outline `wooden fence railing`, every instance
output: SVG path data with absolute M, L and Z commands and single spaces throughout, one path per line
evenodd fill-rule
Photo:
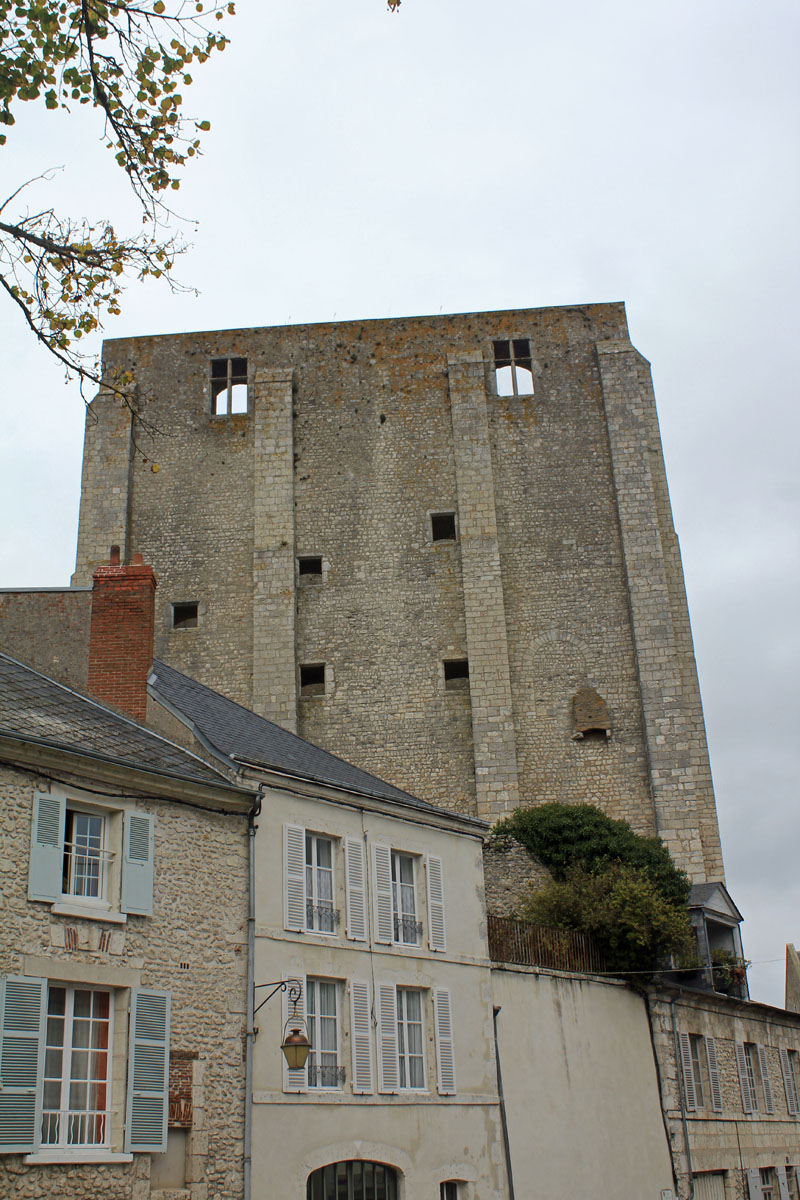
M 490 956 L 493 961 L 514 963 L 587 973 L 602 972 L 606 969 L 602 956 L 588 935 L 575 931 L 541 926 L 511 918 L 488 915 L 488 935 Z

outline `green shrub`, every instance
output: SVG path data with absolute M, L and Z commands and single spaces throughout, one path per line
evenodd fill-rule
M 563 876 L 532 892 L 522 906 L 519 916 L 538 924 L 581 931 L 590 935 L 605 959 L 609 972 L 633 972 L 644 982 L 645 973 L 656 971 L 669 955 L 691 954 L 693 934 L 686 908 L 667 901 L 645 869 L 617 862 L 608 864 L 601 871 L 589 872 L 581 865 L 573 865 L 566 870 Z
M 551 873 L 556 880 L 564 880 L 571 867 L 580 866 L 588 874 L 601 873 L 614 864 L 622 864 L 645 873 L 666 902 L 682 907 L 688 904 L 690 883 L 686 873 L 677 869 L 661 839 L 638 836 L 624 820 L 613 820 L 593 805 L 549 803 L 540 806 L 519 808 L 493 828 L 493 834 L 509 834 L 525 846 Z

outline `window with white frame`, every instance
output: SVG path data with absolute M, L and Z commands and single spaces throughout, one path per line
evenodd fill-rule
M 750 1094 L 750 1111 L 757 1112 L 759 1108 L 758 1089 L 757 1084 L 758 1074 L 757 1049 L 756 1044 L 752 1043 L 744 1043 L 746 1076 Z
M 70 1157 L 79 1152 L 97 1155 L 120 1152 L 164 1153 L 167 1139 L 170 996 L 166 992 L 149 989 L 118 990 L 29 976 L 0 976 L 0 1060 L 4 1066 L 0 1103 L 0 1152 Z M 124 1118 L 112 1129 L 111 1110 L 112 1075 L 128 1080 L 128 1092 Z M 127 1057 L 114 1033 L 114 1014 L 130 1010 Z
M 417 990 L 397 988 L 397 1027 L 399 1088 L 424 1090 L 426 1086 L 425 1077 L 424 1037 L 422 1003 L 422 993 Z
M 413 856 L 393 850 L 391 856 L 392 899 L 393 921 L 393 939 L 395 943 L 406 945 L 418 945 L 421 927 L 417 920 L 416 897 L 415 862 Z
M 761 1200 L 778 1200 L 778 1193 L 776 1173 L 773 1167 L 760 1168 Z
M 780 1053 L 780 1059 L 785 1091 L 787 1110 L 790 1116 L 800 1116 L 800 1055 L 797 1050 L 781 1048 Z
M 334 933 L 338 917 L 334 904 L 333 840 L 329 838 L 307 832 L 305 836 L 305 884 L 306 928 L 310 931 L 322 933 Z
M 789 1200 L 800 1200 L 800 1183 L 798 1179 L 798 1169 L 796 1166 L 788 1165 L 786 1167 L 787 1187 Z
M 339 1043 L 338 984 L 331 980 L 308 978 L 306 982 L 306 1020 L 312 1049 L 307 1060 L 307 1079 L 309 1088 L 332 1089 L 341 1089 L 344 1073 L 339 1061 Z
M 35 794 L 33 803 L 28 895 L 29 899 L 48 902 L 85 916 L 102 918 L 116 913 L 150 915 L 153 908 L 154 820 L 152 815 L 131 807 L 121 807 L 111 796 L 107 804 L 95 800 L 85 801 L 81 792 L 70 793 L 57 790 Z
M 694 1079 L 695 1099 L 696 1107 L 701 1108 L 705 1106 L 704 1082 L 703 1078 L 704 1070 L 705 1047 L 704 1043 L 705 1039 L 699 1035 L 689 1035 L 691 1064 Z
M 112 855 L 107 848 L 108 829 L 106 815 L 79 810 L 68 806 L 66 812 L 62 890 L 63 894 L 92 900 L 108 900 L 109 871 Z
M 109 1146 L 110 1048 L 113 1042 L 111 992 L 51 984 L 48 989 L 41 1138 L 42 1146 L 65 1146 L 105 1147 Z
M 760 1111 L 763 1102 L 763 1111 L 770 1115 L 774 1113 L 774 1101 L 768 1065 L 766 1049 L 763 1045 L 751 1042 L 735 1042 L 735 1051 L 742 1101 L 742 1108 L 745 1113 L 756 1113 Z

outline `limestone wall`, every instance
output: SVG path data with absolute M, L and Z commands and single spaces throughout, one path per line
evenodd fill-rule
M 694 879 L 720 878 L 722 867 L 685 600 L 646 365 L 629 343 L 623 305 L 608 305 L 123 339 L 105 344 L 106 367 L 133 370 L 147 426 L 136 433 L 140 453 L 130 456 L 112 400 L 98 396 L 88 417 L 77 582 L 122 538 L 154 565 L 159 581 L 156 653 L 182 670 L 363 767 L 436 803 L 493 818 L 519 802 L 589 801 L 648 835 L 659 831 Z M 210 362 L 234 354 L 248 359 L 250 412 L 222 419 L 211 414 Z M 528 338 L 533 361 L 534 395 L 498 396 L 492 348 L 494 338 Z M 594 688 L 610 713 L 611 737 L 573 738 L 570 703 L 578 688 Z M 188 600 L 201 605 L 197 628 L 171 629 L 171 604 Z M 455 513 L 457 539 L 434 541 L 430 514 Z M 470 687 L 447 686 L 443 662 L 469 659 Z M 301 687 L 297 671 L 306 664 L 325 665 L 325 692 Z M 104 476 L 126 496 L 124 537 L 119 532 L 123 501 L 99 503 Z M 297 556 L 319 556 L 322 569 L 312 577 L 298 575 Z
M 113 808 L 132 807 L 155 816 L 154 910 L 152 916 L 128 916 L 126 923 L 53 915 L 50 904 L 27 900 L 33 792 L 64 786 L 27 771 L 4 768 L 0 777 L 2 916 L 4 935 L 0 941 L 0 973 L 25 974 L 113 989 L 115 1016 L 115 1037 L 112 1076 L 113 1089 L 112 1150 L 122 1152 L 129 988 L 139 986 L 169 989 L 172 997 L 171 1050 L 176 1060 L 190 1061 L 192 1112 L 187 1142 L 184 1188 L 177 1193 L 182 1200 L 225 1200 L 241 1195 L 242 1137 L 244 1114 L 243 1041 L 246 997 L 247 829 L 245 817 L 220 815 L 172 802 L 118 795 L 93 781 L 85 793 L 67 783 L 70 794 L 86 803 L 110 803 Z M 21 1155 L 0 1156 L 0 1195 L 18 1200 L 58 1196 L 60 1200 L 85 1200 L 90 1195 L 129 1200 L 165 1200 L 161 1193 L 150 1188 L 150 1155 L 135 1154 L 132 1162 L 94 1166 L 25 1164 Z
M 693 992 L 674 995 L 676 1031 L 714 1039 L 721 1091 L 722 1112 L 713 1111 L 704 1044 L 700 1053 L 702 1102 L 685 1112 L 690 1147 L 687 1155 L 681 1107 L 681 1071 L 676 1061 L 670 994 L 651 995 L 654 1041 L 658 1053 L 662 1099 L 681 1183 L 680 1200 L 689 1196 L 688 1176 L 689 1160 L 694 1173 L 723 1172 L 726 1200 L 748 1200 L 747 1169 L 792 1166 L 800 1174 L 800 1117 L 789 1113 L 779 1053 L 781 1048 L 800 1052 L 800 1016 L 762 1005 L 737 1001 L 721 996 Z M 745 1113 L 735 1053 L 735 1042 L 763 1045 L 774 1112 L 769 1114 L 759 1070 L 754 1074 L 758 1111 Z
M 0 590 L 0 649 L 44 674 L 78 690 L 86 691 L 88 679 L 88 650 L 91 607 L 91 582 L 88 588 Z

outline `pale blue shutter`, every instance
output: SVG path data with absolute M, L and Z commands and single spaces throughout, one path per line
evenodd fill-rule
M 0 1153 L 21 1153 L 33 1151 L 39 1138 L 41 1119 L 42 1073 L 46 1011 L 47 980 L 33 977 L 8 976 L 0 979 L 0 1099 Z
M 131 1002 L 128 1077 L 128 1097 L 125 1147 L 127 1152 L 163 1153 L 167 1143 L 170 993 L 151 989 L 133 989 Z
M 722 1095 L 715 1041 L 714 1037 L 705 1037 L 711 1097 L 711 1107 L 714 1112 L 723 1112 Z
M 791 1196 L 789 1190 L 787 1174 L 786 1168 L 783 1164 L 779 1164 L 776 1169 L 778 1180 L 780 1200 L 791 1200 Z
M 64 796 L 37 793 L 34 798 L 32 832 L 29 865 L 29 877 L 28 898 L 34 900 L 57 901 L 62 893 L 66 801 Z
M 800 1115 L 800 1098 L 793 1070 L 793 1065 L 789 1053 L 786 1049 L 780 1048 L 780 1058 L 785 1090 L 788 1115 L 793 1116 Z
M 356 838 L 345 838 L 347 928 L 347 936 L 349 940 L 366 941 L 367 933 L 365 861 L 363 842 Z
M 439 856 L 429 855 L 426 860 L 426 873 L 427 885 L 429 946 L 431 950 L 441 952 L 446 951 L 446 935 L 443 888 L 443 869 L 442 860 Z
M 153 910 L 154 828 L 154 818 L 149 814 L 134 811 L 124 813 L 122 880 L 120 908 L 122 912 L 139 915 L 151 915 Z
M 774 1114 L 774 1105 L 773 1096 L 765 1048 L 762 1044 L 758 1044 L 757 1051 L 766 1113 L 770 1115 Z
M 694 1075 L 689 1034 L 681 1031 L 679 1035 L 680 1054 L 685 1106 L 688 1111 L 694 1111 L 696 1107 L 696 1096 Z
M 370 987 L 369 982 L 352 980 L 350 984 L 351 1012 L 352 1076 L 353 1092 L 357 1094 L 368 1094 L 373 1092 L 373 1068 L 371 1026 Z
M 305 860 L 305 828 L 287 823 L 284 827 L 284 928 L 291 931 L 300 932 L 305 931 L 306 925 Z
M 399 1089 L 398 1032 L 396 990 L 394 984 L 379 984 L 377 988 L 378 1010 L 378 1091 L 382 1093 L 396 1093 Z
M 763 1200 L 763 1193 L 761 1185 L 760 1172 L 758 1168 L 748 1168 L 746 1172 L 748 1184 L 749 1200 Z
M 433 994 L 434 1005 L 437 1066 L 437 1084 L 439 1093 L 444 1095 L 455 1094 L 456 1086 L 454 1055 L 453 1026 L 451 1007 L 451 995 L 449 989 L 436 987 Z
M 375 927 L 375 941 L 390 945 L 393 941 L 393 907 L 390 846 L 380 843 L 374 843 L 373 848 Z

